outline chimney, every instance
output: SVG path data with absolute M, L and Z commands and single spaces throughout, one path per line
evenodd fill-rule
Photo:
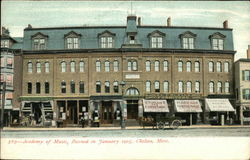
M 141 17 L 138 17 L 138 26 L 141 26 Z
M 223 23 L 223 28 L 228 28 L 228 20 L 225 20 Z
M 248 45 L 247 54 L 247 59 L 250 59 L 250 45 Z
M 168 17 L 167 22 L 167 26 L 171 26 L 171 17 Z
M 28 24 L 28 28 L 32 28 L 32 25 L 30 24 Z

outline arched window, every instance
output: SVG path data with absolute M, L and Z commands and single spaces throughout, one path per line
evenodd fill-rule
M 66 62 L 61 62 L 61 72 L 66 72 Z
M 222 93 L 222 82 L 218 82 L 217 85 L 217 91 L 218 93 Z
M 74 61 L 73 60 L 70 64 L 71 68 L 70 66 L 71 70 L 71 72 L 75 72 L 75 68 L 76 66 Z
M 169 82 L 168 81 L 164 81 L 163 85 L 164 89 L 165 94 L 166 93 L 169 92 Z
M 160 82 L 159 81 L 155 81 L 154 85 L 155 83 L 155 92 L 160 92 Z
M 132 69 L 132 62 L 130 61 L 128 61 L 128 71 L 131 71 Z
M 128 63 L 128 71 L 133 71 L 131 70 L 136 71 L 137 69 L 137 61 L 135 60 L 129 60 Z
M 45 82 L 44 84 L 45 94 L 49 94 L 50 89 L 49 82 Z
M 192 70 L 192 65 L 190 61 L 189 60 L 186 64 L 186 68 L 187 66 L 186 70 L 187 72 L 191 72 Z
M 114 81 L 113 85 L 114 93 L 118 93 L 119 91 L 119 86 L 118 81 Z
M 146 81 L 146 92 L 150 92 L 151 90 L 151 82 L 150 81 Z
M 101 70 L 101 62 L 100 61 L 96 61 L 96 72 L 100 72 Z
M 160 62 L 159 61 L 155 61 L 155 71 L 159 71 L 160 66 Z
M 214 63 L 210 61 L 209 64 L 209 72 L 214 72 Z
M 133 65 L 131 66 L 133 66 L 132 68 L 135 72 L 137 69 L 137 61 L 133 61 Z
M 138 96 L 139 94 L 139 93 L 138 89 L 132 87 L 132 88 L 127 89 L 126 94 L 126 95 L 133 96 Z
M 183 87 L 183 83 L 184 82 L 180 81 L 178 83 L 178 91 L 179 93 L 183 93 L 184 92 L 183 90 L 184 88 Z
M 180 61 L 178 63 L 178 72 L 182 72 L 183 70 L 183 63 L 184 62 Z
M 119 63 L 116 59 L 113 64 L 114 72 L 118 72 L 119 70 Z
M 45 72 L 48 73 L 50 72 L 50 66 L 49 62 L 45 62 Z
M 196 61 L 195 64 L 195 72 L 200 72 L 200 62 Z
M 39 94 L 41 93 L 41 83 L 40 82 L 36 82 L 36 93 Z
M 201 82 L 197 81 L 195 83 L 195 91 L 196 93 L 200 93 L 200 83 Z
M 224 65 L 224 72 L 228 73 L 229 71 L 229 62 L 225 62 Z
M 84 67 L 85 65 L 83 61 L 80 61 L 79 64 L 79 70 L 80 72 L 84 72 Z
M 230 87 L 229 82 L 225 82 L 225 93 L 229 93 L 230 89 Z
M 41 64 L 42 63 L 38 62 L 37 61 L 36 66 L 37 73 L 41 73 Z
M 214 93 L 214 82 L 210 82 L 209 85 L 209 91 L 210 93 Z
M 28 73 L 32 73 L 33 67 L 32 62 L 29 62 L 28 65 Z
M 70 87 L 71 93 L 75 93 L 75 82 L 73 81 L 70 82 Z
M 146 71 L 150 71 L 151 69 L 151 63 L 148 59 L 146 62 Z
M 105 93 L 110 93 L 110 83 L 111 82 L 107 81 L 105 83 Z
M 109 61 L 105 61 L 105 65 L 104 63 L 105 68 L 105 72 L 109 72 L 110 70 L 110 62 Z
M 62 81 L 64 82 L 61 82 L 61 93 L 66 93 L 66 82 Z
M 165 60 L 163 62 L 163 71 L 168 71 L 168 62 L 169 61 Z
M 81 81 L 79 83 L 79 91 L 80 93 L 84 93 L 84 83 L 85 82 Z
M 217 62 L 217 72 L 222 72 L 222 66 L 221 62 Z
M 192 91 L 192 84 L 189 80 L 187 83 L 187 93 L 191 93 Z
M 96 83 L 96 93 L 101 93 L 101 83 L 102 82 L 98 81 Z

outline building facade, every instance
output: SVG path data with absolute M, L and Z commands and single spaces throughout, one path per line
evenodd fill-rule
M 239 59 L 239 60 L 235 62 L 235 77 L 236 99 L 237 119 L 240 123 L 242 125 L 247 123 L 250 124 L 250 46 L 248 46 L 247 54 L 247 58 L 245 59 Z
M 3 116 L 4 118 L 4 126 L 9 126 L 13 121 L 17 121 L 19 118 L 20 102 L 18 99 L 21 95 L 21 78 L 20 74 L 22 73 L 22 69 L 21 62 L 22 64 L 21 55 L 22 38 L 14 38 L 10 36 L 8 29 L 7 29 L 3 27 L 2 30 L 1 35 L 1 93 L 1 103 L 1 113 L 2 111 L 3 88 L 3 84 L 2 82 L 6 82 L 5 96 L 4 94 L 5 99 L 4 112 Z M 15 67 L 16 64 L 19 67 Z
M 73 27 L 38 28 L 28 27 L 24 29 L 22 81 L 22 94 L 21 98 L 22 104 L 21 110 L 22 116 L 32 115 L 36 124 L 44 125 L 47 119 L 62 120 L 65 125 L 75 125 L 79 124 L 80 117 L 86 115 L 93 120 L 95 111 L 99 113 L 100 125 L 115 125 L 119 119 L 118 113 L 122 113 L 128 124 L 137 123 L 139 118 L 143 116 L 143 99 L 160 100 L 167 100 L 171 113 L 186 119 L 192 117 L 193 123 L 202 122 L 207 123 L 210 113 L 206 111 L 205 98 L 224 98 L 234 101 L 234 54 L 232 29 L 228 28 L 226 21 L 223 28 L 191 27 L 185 27 L 171 26 L 171 21 L 169 17 L 167 26 L 151 26 L 141 25 L 141 19 L 132 15 L 127 17 L 127 22 L 125 26 L 95 26 Z M 201 113 L 194 112 L 178 113 L 175 108 L 175 100 L 198 100 L 202 109 Z M 223 112 L 228 117 L 232 115 L 228 112 Z

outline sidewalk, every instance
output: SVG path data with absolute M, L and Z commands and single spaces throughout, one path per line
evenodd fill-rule
M 63 131 L 86 130 L 121 130 L 121 127 L 88 127 L 84 128 L 76 127 L 67 127 L 63 128 L 47 127 L 48 128 L 42 127 L 43 128 L 39 127 L 4 127 L 3 130 L 6 131 Z M 217 128 L 250 128 L 250 125 L 226 125 L 222 126 L 216 125 L 194 125 L 190 126 L 182 126 L 177 129 L 196 129 Z M 143 127 L 139 126 L 129 126 L 124 130 L 139 130 L 143 129 Z M 152 129 L 152 127 L 148 126 L 144 128 L 146 129 Z M 168 129 L 168 127 L 165 128 Z

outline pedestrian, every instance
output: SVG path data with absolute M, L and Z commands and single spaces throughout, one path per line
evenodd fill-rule
M 82 128 L 84 128 L 85 122 L 84 117 L 82 115 L 80 121 Z

